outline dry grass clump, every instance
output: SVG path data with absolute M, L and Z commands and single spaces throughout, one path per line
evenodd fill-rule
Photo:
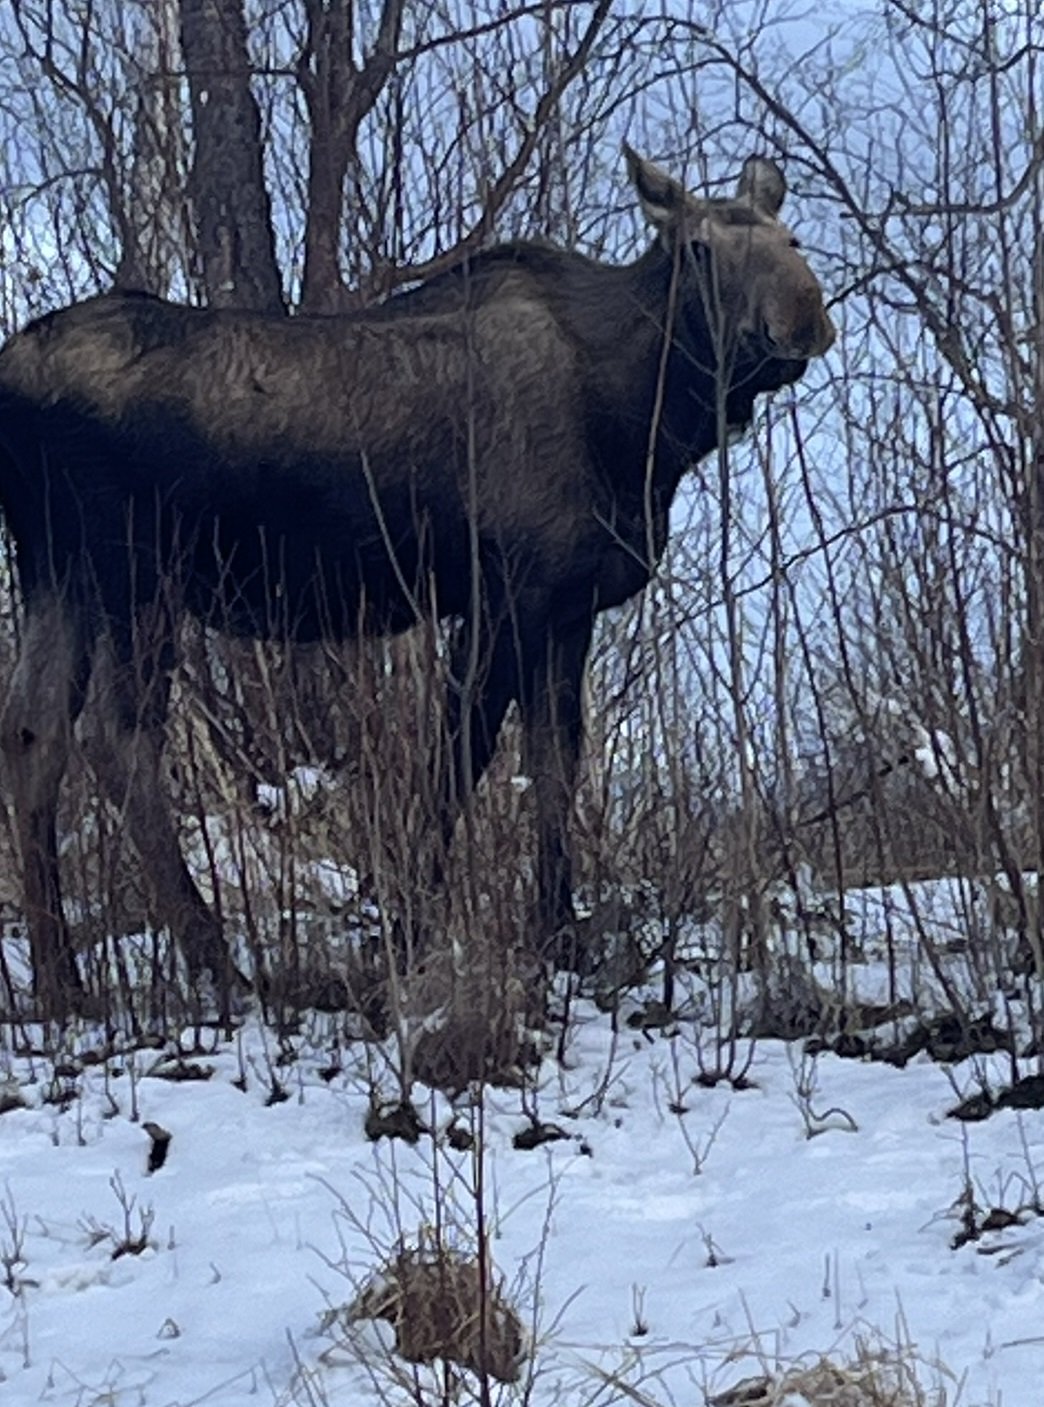
M 477 1259 L 444 1249 L 423 1247 L 401 1250 L 373 1277 L 348 1308 L 348 1320 L 381 1319 L 394 1329 L 396 1351 L 409 1362 L 427 1364 L 440 1360 L 507 1383 L 518 1381 L 528 1352 L 528 1338 L 519 1317 Z
M 474 1081 L 512 1087 L 525 1083 L 526 1072 L 541 1060 L 540 1030 L 544 1021 L 545 984 L 543 974 L 533 961 L 493 943 L 483 945 L 473 941 L 464 952 L 452 944 L 430 953 L 410 980 L 405 1008 L 417 1033 L 412 1046 L 412 1072 L 415 1077 L 454 1096 Z
M 908 1347 L 897 1349 L 857 1343 L 853 1359 L 842 1365 L 823 1357 L 810 1364 L 797 1364 L 776 1375 L 745 1379 L 733 1387 L 708 1399 L 708 1407 L 947 1407 L 948 1398 L 945 1387 L 938 1384 L 938 1369 L 934 1374 L 936 1381 L 927 1386 L 923 1380 L 925 1366 Z

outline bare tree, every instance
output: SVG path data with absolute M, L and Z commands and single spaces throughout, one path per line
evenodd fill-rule
M 186 193 L 187 143 L 180 105 L 178 14 L 176 0 L 159 0 L 142 14 L 134 58 L 136 94 L 127 187 L 126 220 L 122 227 L 123 245 L 113 281 L 117 288 L 137 288 L 161 294 L 169 293 L 181 277 L 184 281 L 191 242 L 189 212 Z
M 345 177 L 350 164 L 358 159 L 358 131 L 394 72 L 402 28 L 404 0 L 384 0 L 374 43 L 358 64 L 355 59 L 355 7 L 351 0 L 306 0 L 307 36 L 297 62 L 297 77 L 307 107 L 310 130 L 304 260 L 301 296 L 302 311 L 327 312 L 340 310 L 349 302 L 340 262 Z
M 264 179 L 260 112 L 251 88 L 251 73 L 242 0 L 181 0 L 181 39 L 191 99 L 194 152 L 190 187 L 194 206 L 199 254 L 210 299 L 217 306 L 239 306 L 261 311 L 279 311 L 283 305 L 279 272 L 276 262 L 271 206 Z

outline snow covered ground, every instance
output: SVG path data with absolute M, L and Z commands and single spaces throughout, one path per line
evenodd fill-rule
M 823 1353 L 843 1363 L 859 1339 L 902 1345 L 945 1407 L 1040 1407 L 1044 1400 L 1044 1219 L 1028 1212 L 1044 1186 L 1044 1112 L 1004 1110 L 971 1125 L 945 1117 L 958 1095 L 1010 1082 L 1010 1062 L 990 1055 L 947 1070 L 921 1055 L 904 1068 L 802 1054 L 800 1043 L 758 1042 L 744 1089 L 699 1085 L 696 1027 L 671 1038 L 624 1029 L 614 1037 L 608 1016 L 580 1004 L 563 1066 L 547 1058 L 534 1092 L 487 1090 L 483 1109 L 457 1118 L 478 1131 L 491 1256 L 533 1337 L 532 1375 L 496 1390 L 496 1401 L 541 1404 L 698 1404 L 733 1384 Z M 343 1310 L 396 1246 L 435 1234 L 466 1249 L 475 1218 L 476 1154 L 449 1146 L 450 1104 L 418 1086 L 413 1095 L 436 1140 L 368 1142 L 363 1128 L 374 1079 L 388 1081 L 364 1045 L 336 1046 L 333 1018 L 313 1017 L 291 1046 L 249 1022 L 233 1042 L 185 1056 L 208 1079 L 172 1081 L 149 1073 L 161 1053 L 144 1049 L 106 1064 L 73 1063 L 56 1074 L 52 1060 L 12 1053 L 13 1035 L 0 1037 L 0 1107 L 17 1086 L 29 1106 L 0 1114 L 0 1402 L 155 1407 L 441 1401 L 434 1369 L 415 1370 L 430 1396 L 411 1395 L 387 1325 L 347 1322 Z M 954 1249 L 969 1184 L 979 1209 L 1017 1212 L 1015 1220 Z M 523 1152 L 511 1144 L 533 1115 L 559 1125 L 568 1137 Z M 149 1173 L 150 1120 L 172 1134 L 165 1165 Z M 715 1037 L 699 1033 L 705 1057 Z

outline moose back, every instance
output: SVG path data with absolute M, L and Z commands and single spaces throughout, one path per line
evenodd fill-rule
M 60 1008 L 81 981 L 62 911 L 55 816 L 72 733 L 96 661 L 106 658 L 105 717 L 91 754 L 102 788 L 120 807 L 150 886 L 154 922 L 171 927 L 192 973 L 227 973 L 223 934 L 183 860 L 160 768 L 178 613 L 187 609 L 220 630 L 302 641 L 404 630 L 423 617 L 455 618 L 446 711 L 448 738 L 434 792 L 447 840 L 460 802 L 488 766 L 508 706 L 518 702 L 535 807 L 537 897 L 534 946 L 542 950 L 572 928 L 568 819 L 582 741 L 581 682 L 597 612 L 624 602 L 647 583 L 666 542 L 670 504 L 685 470 L 751 419 L 756 396 L 795 382 L 835 338 L 818 283 L 777 214 L 786 191 L 780 170 L 764 157 L 747 159 L 735 197 L 703 200 L 626 148 L 628 171 L 656 239 L 637 262 L 615 266 L 552 247 L 520 242 L 497 247 L 367 313 L 335 318 L 285 318 L 175 305 L 143 294 L 108 293 L 40 318 L 0 351 L 0 500 L 14 545 L 25 618 L 0 736 L 15 812 L 36 989 L 45 1004 Z

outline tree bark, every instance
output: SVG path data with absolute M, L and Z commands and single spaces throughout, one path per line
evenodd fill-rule
M 114 277 L 115 288 L 144 290 L 165 297 L 179 268 L 187 271 L 190 240 L 184 185 L 186 164 L 186 129 L 178 98 L 176 73 L 180 67 L 177 0 L 154 0 L 150 28 L 143 34 L 137 54 L 138 76 L 133 142 L 119 218 L 114 220 L 123 235 L 120 259 Z
M 376 103 L 395 67 L 405 0 L 385 0 L 373 49 L 360 65 L 353 60 L 353 0 L 306 0 L 308 36 L 298 63 L 298 80 L 308 109 L 310 124 L 308 192 L 301 302 L 302 311 L 328 313 L 342 310 L 350 304 L 350 295 L 344 283 L 339 261 L 344 184 L 350 161 L 355 157 L 360 124 Z
M 189 181 L 204 281 L 211 304 L 271 312 L 285 312 L 276 257 L 270 202 L 264 180 L 260 112 L 251 87 L 245 22 L 241 0 L 181 0 L 181 40 L 190 91 L 195 152 Z

